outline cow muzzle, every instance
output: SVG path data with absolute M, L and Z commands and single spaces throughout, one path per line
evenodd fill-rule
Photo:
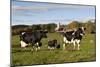
M 79 34 L 82 36 L 86 34 L 84 33 Z

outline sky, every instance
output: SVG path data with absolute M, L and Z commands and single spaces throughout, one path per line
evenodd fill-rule
M 95 8 L 94 6 L 78 5 L 62 4 L 49 3 L 35 2 L 25 2 L 15 1 L 13 0 L 11 4 L 12 4 L 11 7 L 11 21 L 12 25 L 18 25 L 23 24 L 27 25 L 38 24 L 45 24 L 52 23 L 56 23 L 56 24 L 60 22 L 62 24 L 67 24 L 74 20 L 81 21 L 86 21 L 91 19 L 95 19 Z

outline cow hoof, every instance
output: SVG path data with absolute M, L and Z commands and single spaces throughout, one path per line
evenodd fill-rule
M 30 50 L 33 51 L 33 49 Z
M 39 49 L 35 49 L 36 53 L 38 50 Z
M 79 51 L 81 49 L 76 49 Z
M 40 47 L 37 48 L 40 50 Z

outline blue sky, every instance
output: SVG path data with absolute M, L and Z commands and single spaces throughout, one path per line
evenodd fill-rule
M 12 7 L 11 5 L 12 11 L 12 15 L 11 13 L 12 17 L 12 25 L 27 24 L 25 25 L 37 24 L 41 24 L 54 23 L 58 23 L 60 22 L 62 24 L 67 24 L 74 20 L 81 21 L 85 21 L 91 19 L 95 19 L 95 7 L 93 6 L 87 6 L 77 5 L 59 4 L 46 3 L 32 2 L 26 2 L 12 1 Z

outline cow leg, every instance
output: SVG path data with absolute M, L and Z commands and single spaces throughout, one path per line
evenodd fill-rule
M 48 49 L 51 51 L 53 48 L 49 46 L 48 45 Z
M 76 41 L 78 46 L 78 50 L 80 50 L 80 40 L 78 40 Z
M 63 50 L 65 50 L 65 46 L 68 41 L 67 40 L 65 36 L 63 39 L 64 44 L 63 45 Z
M 39 48 L 40 49 L 38 41 L 35 45 L 35 49 L 37 52 Z
M 38 51 L 38 48 L 36 46 L 35 51 Z
M 42 43 L 40 42 L 38 42 L 38 47 L 39 51 L 42 45 Z
M 48 45 L 48 49 L 52 50 L 51 49 L 53 48 L 49 46 Z
M 36 42 L 36 45 L 33 41 L 32 46 L 31 52 L 32 51 L 34 50 L 37 51 L 37 47 L 38 49 L 37 44 Z
M 63 50 L 65 50 L 65 42 L 63 45 Z
M 30 43 L 32 44 L 32 48 L 31 50 L 32 52 L 35 48 L 35 42 Z
M 35 46 L 34 47 L 33 45 L 31 50 L 32 52 L 34 48 L 35 50 Z
M 75 41 L 73 41 L 74 48 L 73 48 L 75 51 L 75 45 L 76 47 Z
M 37 48 L 40 50 L 40 47 Z
M 78 44 L 78 50 L 80 50 L 80 44 Z
M 49 49 L 50 49 L 49 45 L 48 48 Z
M 53 50 L 56 48 L 52 47 Z

